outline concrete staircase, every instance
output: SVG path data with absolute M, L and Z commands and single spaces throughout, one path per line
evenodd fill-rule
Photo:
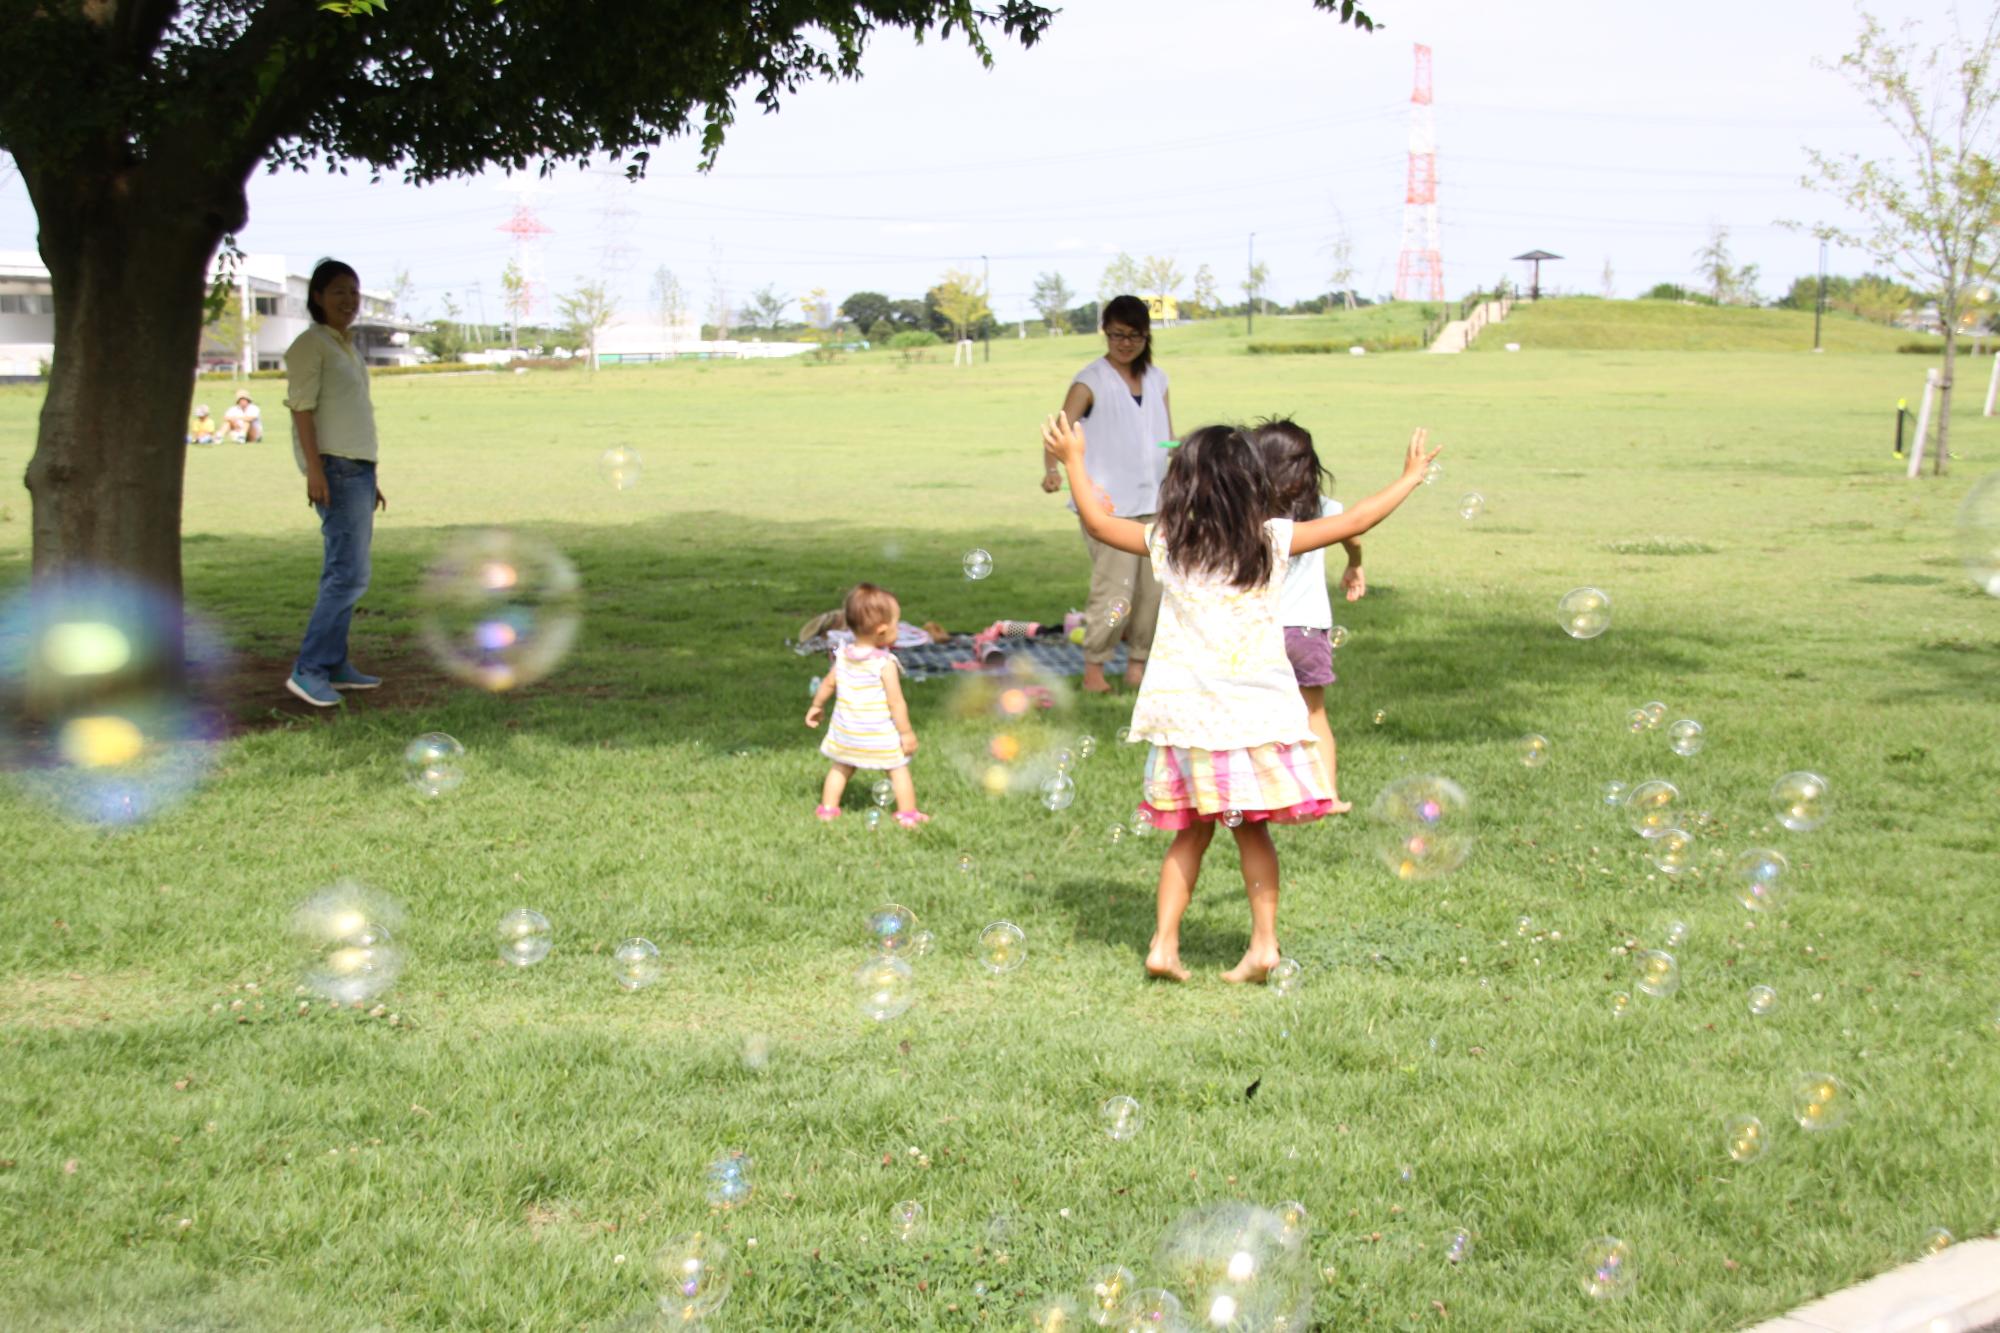
M 1479 333 L 1490 324 L 1504 320 L 1513 303 L 1511 297 L 1484 302 L 1472 309 L 1466 317 L 1448 322 L 1434 340 L 1429 349 L 1432 353 L 1457 353 L 1467 350 Z

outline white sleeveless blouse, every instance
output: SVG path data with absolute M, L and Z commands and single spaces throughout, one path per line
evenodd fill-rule
M 1159 486 L 1169 463 L 1169 450 L 1159 447 L 1171 438 L 1166 402 L 1168 379 L 1157 364 L 1149 366 L 1141 381 L 1143 402 L 1135 404 L 1125 378 L 1102 356 L 1081 369 L 1072 380 L 1089 388 L 1094 402 L 1083 426 L 1086 438 L 1085 471 L 1093 482 L 1107 494 L 1115 515 L 1130 518 L 1157 512 Z

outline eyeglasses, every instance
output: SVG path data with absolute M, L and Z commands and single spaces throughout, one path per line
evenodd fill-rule
M 1108 340 L 1125 344 L 1142 343 L 1147 339 L 1148 335 L 1144 333 L 1106 330 L 1105 335 Z

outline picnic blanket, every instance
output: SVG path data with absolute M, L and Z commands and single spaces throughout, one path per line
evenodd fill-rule
M 977 669 L 983 651 L 1026 655 L 1040 669 L 1055 676 L 1080 676 L 1084 668 L 1083 649 L 1051 626 L 1050 632 L 1029 636 L 1004 636 L 992 641 L 980 636 L 957 634 L 942 642 L 893 648 L 907 680 L 914 681 L 950 676 Z M 827 656 L 833 646 L 822 637 L 795 644 L 794 651 L 802 656 Z M 1126 649 L 1121 643 L 1106 666 L 1107 674 L 1123 671 Z

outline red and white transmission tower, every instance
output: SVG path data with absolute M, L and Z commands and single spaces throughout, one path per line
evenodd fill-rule
M 1437 210 L 1436 138 L 1432 107 L 1431 47 L 1415 45 L 1415 72 L 1409 133 L 1407 182 L 1401 247 L 1394 293 L 1397 300 L 1419 299 L 1441 301 L 1445 299 Z
M 514 261 L 522 277 L 522 285 L 517 308 L 511 312 L 516 324 L 531 322 L 545 291 L 543 271 L 544 238 L 553 230 L 540 220 L 532 206 L 524 198 L 516 206 L 511 218 L 497 229 L 514 236 Z

